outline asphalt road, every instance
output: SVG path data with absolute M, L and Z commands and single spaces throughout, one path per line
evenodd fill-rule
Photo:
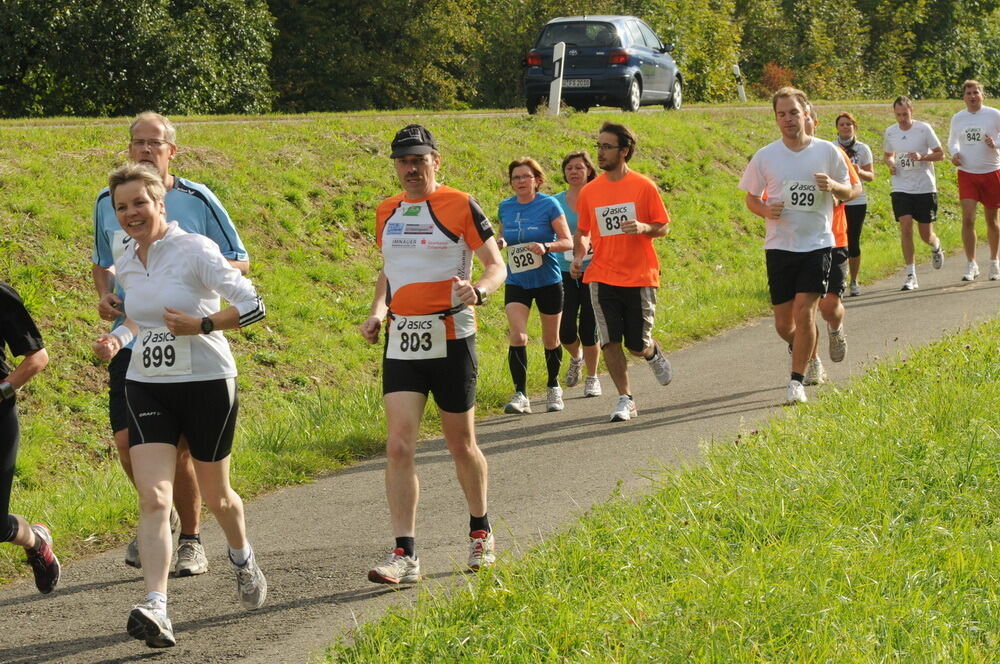
M 260 498 L 247 506 L 249 532 L 269 581 L 268 604 L 258 612 L 242 612 L 235 598 L 234 581 L 224 557 L 224 539 L 210 518 L 202 534 L 210 554 L 211 571 L 202 577 L 170 580 L 170 608 L 179 645 L 167 651 L 153 651 L 124 633 L 128 609 L 145 595 L 140 574 L 122 563 L 122 549 L 64 567 L 62 583 L 52 596 L 40 596 L 29 581 L 0 589 L 0 663 L 19 664 L 50 662 L 119 663 L 150 660 L 182 663 L 239 662 L 267 664 L 305 662 L 357 623 L 377 617 L 386 607 L 412 601 L 413 590 L 394 591 L 367 582 L 366 570 L 392 547 L 383 492 L 383 459 L 374 459 L 316 481 Z M 566 390 L 566 410 L 561 413 L 495 417 L 479 423 L 479 439 L 490 464 L 490 511 L 502 552 L 517 555 L 620 486 L 628 494 L 648 489 L 647 471 L 697 461 L 701 444 L 731 441 L 743 427 L 756 427 L 781 411 L 790 360 L 766 318 L 672 354 L 675 380 L 668 388 L 657 385 L 644 365 L 631 367 L 640 418 L 623 424 L 606 421 L 616 399 L 610 379 L 603 377 L 604 397 L 583 400 L 580 387 Z M 960 282 L 965 260 L 952 254 L 941 271 L 920 265 L 920 291 L 900 293 L 901 274 L 866 288 L 861 296 L 847 299 L 848 358 L 841 364 L 824 361 L 832 380 L 840 384 L 872 362 L 938 338 L 945 333 L 997 315 L 1000 310 L 1000 281 L 992 281 Z M 466 546 L 467 515 L 446 449 L 439 439 L 421 444 L 418 463 L 422 489 L 417 541 L 427 585 L 447 584 L 462 578 Z

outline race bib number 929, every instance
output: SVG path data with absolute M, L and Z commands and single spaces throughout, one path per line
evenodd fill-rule
M 823 201 L 825 192 L 821 191 L 815 181 L 806 181 L 790 180 L 783 183 L 782 199 L 786 208 L 802 211 L 814 211 L 819 209 L 821 201 Z

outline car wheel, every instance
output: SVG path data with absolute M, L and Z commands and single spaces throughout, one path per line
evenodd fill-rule
M 639 82 L 635 77 L 631 81 L 627 90 L 626 96 L 622 104 L 622 110 L 628 112 L 635 112 L 639 110 L 641 103 L 641 86 Z
M 533 98 L 528 98 L 526 101 L 527 112 L 532 115 L 536 114 L 542 98 L 536 97 Z
M 665 105 L 667 109 L 680 110 L 683 98 L 682 93 L 682 85 L 680 79 L 676 78 L 673 85 L 671 97 L 668 103 Z
M 576 111 L 581 113 L 585 113 L 589 112 L 590 108 L 590 106 L 586 105 L 572 105 L 572 108 Z

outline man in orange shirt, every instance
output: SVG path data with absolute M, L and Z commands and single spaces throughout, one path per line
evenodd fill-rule
M 651 241 L 667 234 L 670 219 L 656 186 L 650 179 L 629 169 L 628 162 L 636 151 L 636 135 L 624 125 L 607 122 L 601 128 L 597 142 L 598 163 L 603 173 L 584 187 L 577 198 L 578 228 L 574 238 L 574 258 L 570 276 L 583 279 L 589 286 L 605 362 L 612 379 L 618 389 L 619 399 L 610 417 L 611 422 L 626 421 L 638 415 L 629 382 L 627 361 L 622 348 L 622 341 L 632 355 L 644 358 L 661 385 L 666 385 L 673 379 L 670 363 L 651 334 L 655 316 L 656 290 L 659 286 L 659 262 Z M 582 272 L 582 260 L 592 245 L 593 257 L 586 272 Z

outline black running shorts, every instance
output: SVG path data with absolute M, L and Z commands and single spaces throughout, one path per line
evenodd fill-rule
M 904 216 L 910 216 L 919 223 L 933 223 L 936 219 L 938 204 L 937 193 L 910 194 L 901 192 L 891 192 L 891 199 L 894 217 L 898 220 Z
M 129 417 L 125 391 L 126 374 L 131 360 L 132 350 L 128 348 L 121 350 L 113 357 L 108 366 L 109 380 L 109 416 L 112 433 L 127 429 L 129 425 Z
M 551 285 L 528 289 L 512 284 L 505 284 L 504 303 L 520 303 L 530 308 L 533 300 L 537 302 L 539 312 L 548 315 L 561 314 L 563 307 L 563 285 L 561 281 Z
M 447 354 L 445 358 L 414 360 L 400 360 L 387 358 L 383 349 L 383 395 L 395 392 L 414 392 L 426 395 L 432 393 L 439 410 L 451 413 L 464 413 L 475 405 L 478 370 L 475 335 L 463 339 L 447 340 Z
M 633 352 L 641 352 L 652 346 L 653 342 L 651 334 L 655 316 L 656 300 L 656 288 L 648 286 L 642 287 L 615 286 L 596 282 L 590 284 L 590 293 L 600 340 L 602 348 L 609 343 L 621 343 L 624 338 L 624 346 Z
M 829 294 L 835 294 L 842 297 L 845 292 L 849 269 L 848 255 L 849 251 L 847 247 L 840 247 L 838 248 L 833 248 L 831 254 L 831 264 L 826 293 Z
M 832 258 L 830 247 L 808 252 L 794 252 L 776 249 L 765 250 L 769 289 L 772 305 L 779 305 L 793 300 L 797 293 L 815 293 L 821 295 L 826 294 Z

